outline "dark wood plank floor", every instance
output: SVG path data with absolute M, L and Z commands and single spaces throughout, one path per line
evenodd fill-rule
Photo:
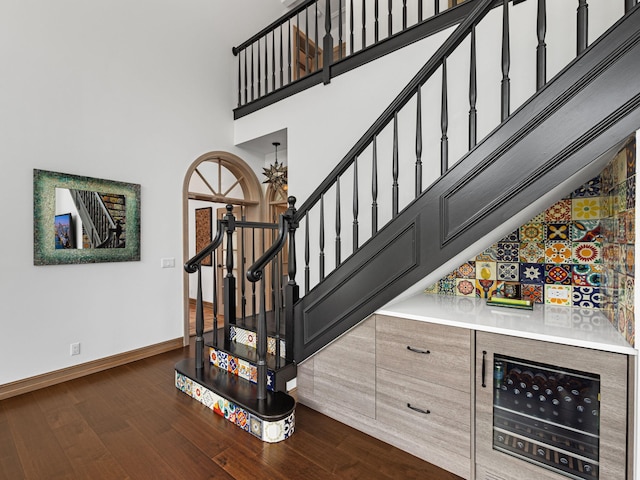
M 296 410 L 296 431 L 290 439 L 277 444 L 264 444 L 175 389 L 173 364 L 180 359 L 192 355 L 188 347 L 0 402 L 0 479 L 185 479 L 192 480 L 213 478 L 218 479 L 406 479 L 453 480 L 457 477 L 301 405 Z

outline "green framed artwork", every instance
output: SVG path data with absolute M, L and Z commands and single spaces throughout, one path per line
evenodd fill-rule
M 33 173 L 34 207 L 34 265 L 48 265 L 132 261 L 140 261 L 140 185 L 123 182 L 34 169 Z M 61 218 L 70 223 L 74 228 L 61 228 Z M 71 231 L 72 239 L 67 238 Z

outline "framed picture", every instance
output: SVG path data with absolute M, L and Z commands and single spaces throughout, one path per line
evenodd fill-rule
M 135 261 L 140 261 L 140 185 L 111 180 L 33 169 L 33 191 L 34 265 L 48 265 Z M 57 227 L 53 228 L 59 218 L 62 231 L 68 224 L 71 234 L 76 230 L 83 233 L 83 240 L 76 243 L 72 234 L 67 248 L 65 239 L 56 239 Z M 105 223 L 102 219 L 95 216 L 94 211 L 109 211 L 109 221 Z M 97 231 L 99 239 L 85 243 L 84 237 L 94 235 Z M 71 212 L 71 214 L 59 215 L 59 212 Z M 99 231 L 100 226 L 104 226 L 104 232 Z
M 73 218 L 71 213 L 65 213 L 63 214 L 55 215 L 54 221 L 55 249 L 71 249 L 76 248 L 75 243 L 75 237 L 73 225 Z
M 207 207 L 203 208 L 199 208 L 195 209 L 195 235 L 196 243 L 195 247 L 196 253 L 201 251 L 212 242 L 212 207 Z M 202 262 L 201 265 L 206 266 L 212 266 L 212 255 L 208 255 Z

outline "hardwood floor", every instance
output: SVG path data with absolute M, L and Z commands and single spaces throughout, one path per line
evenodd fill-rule
M 409 479 L 452 480 L 460 478 L 301 405 L 296 409 L 296 431 L 290 439 L 277 444 L 265 444 L 218 416 L 174 387 L 174 362 L 193 354 L 191 346 L 37 391 L 0 401 L 0 479 L 185 479 L 192 480 L 213 478 L 218 479 Z

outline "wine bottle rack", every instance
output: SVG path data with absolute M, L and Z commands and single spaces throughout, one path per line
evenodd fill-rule
M 574 479 L 599 479 L 600 387 L 600 376 L 500 355 L 494 355 L 493 376 L 493 449 L 518 457 Z

